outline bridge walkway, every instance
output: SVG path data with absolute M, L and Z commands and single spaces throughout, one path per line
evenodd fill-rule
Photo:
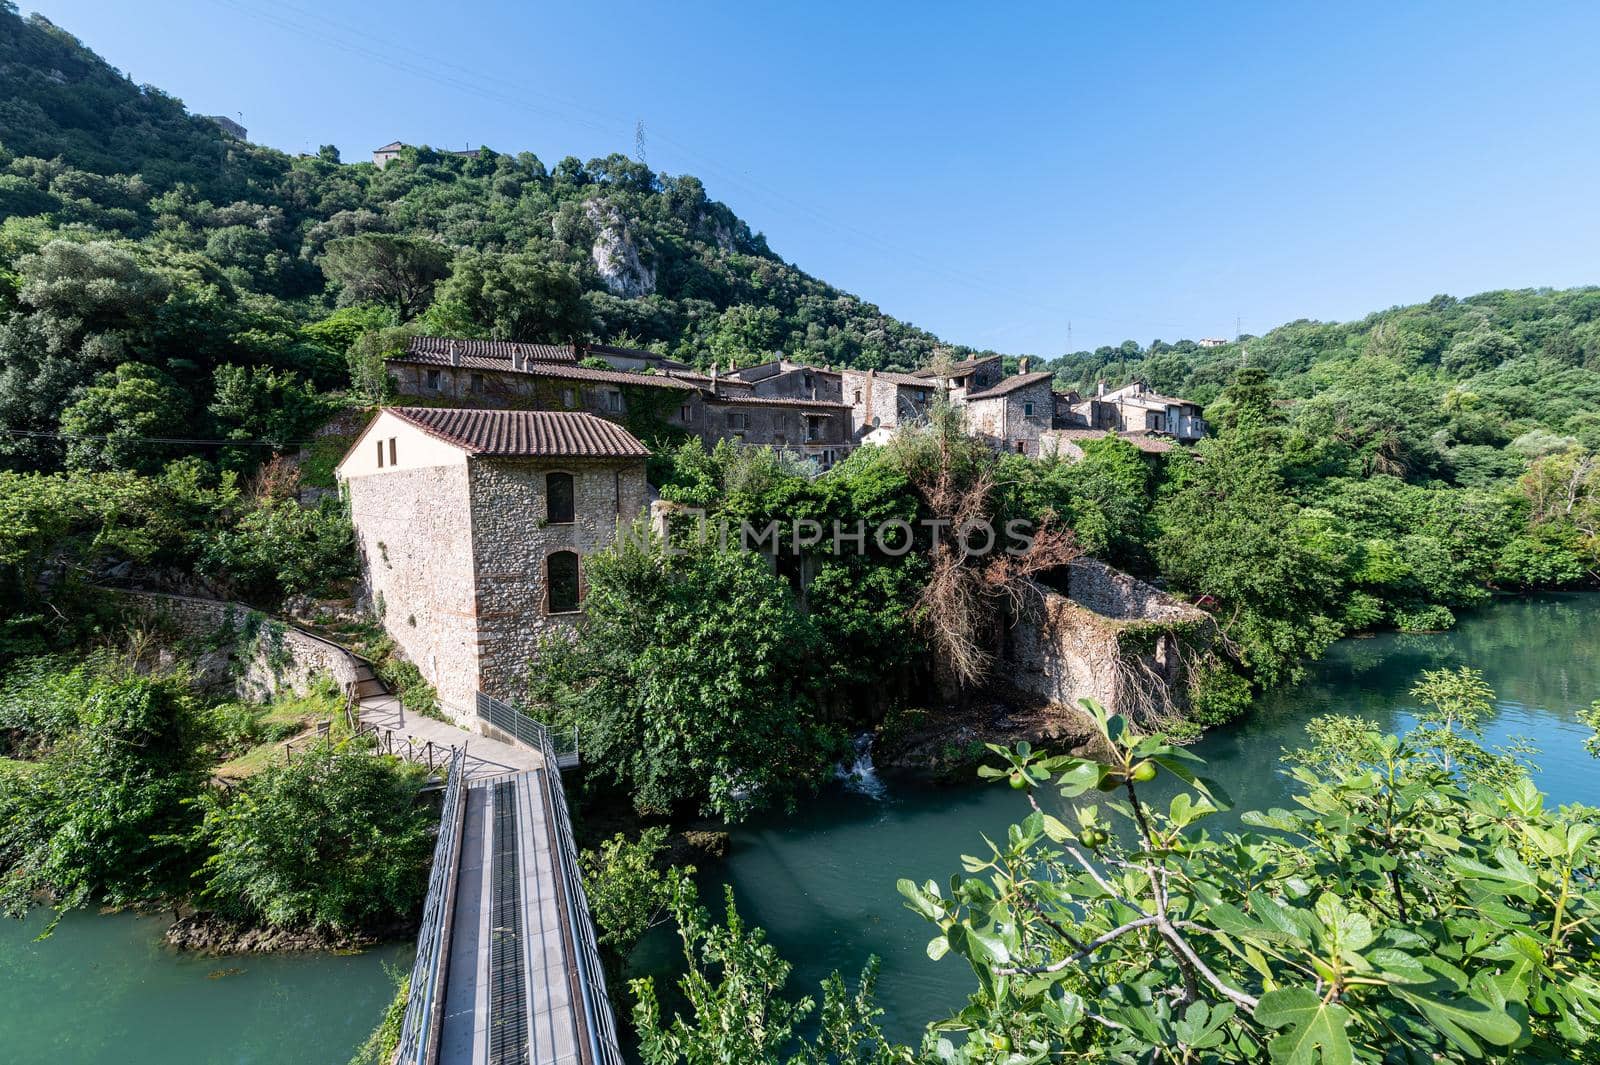
M 558 767 L 576 754 L 557 755 L 542 727 L 507 705 L 479 698 L 479 712 L 487 724 L 502 730 L 509 724 L 538 742 L 537 750 L 516 749 L 518 759 L 538 758 L 536 767 L 488 772 L 511 758 L 497 748 L 512 745 L 471 735 L 472 755 L 459 745 L 452 751 L 434 863 L 395 1065 L 622 1065 Z M 479 745 L 491 745 L 492 759 L 478 757 Z

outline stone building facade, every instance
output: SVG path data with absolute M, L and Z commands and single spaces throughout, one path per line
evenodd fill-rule
M 598 348 L 420 337 L 413 339 L 405 354 L 388 359 L 387 370 L 396 395 L 431 405 L 457 405 L 488 409 L 582 411 L 621 423 L 633 417 L 654 415 L 667 425 L 698 433 L 704 426 L 700 392 L 693 382 L 674 376 L 670 366 L 648 373 L 598 369 L 579 365 L 580 358 L 602 358 L 625 349 Z
M 1051 388 L 1052 375 L 1048 372 L 1026 373 L 1003 379 L 999 384 L 979 392 L 966 394 L 964 401 L 968 431 L 984 440 L 998 450 L 1039 457 L 1041 436 L 1051 428 L 1054 416 L 1054 399 Z
M 877 429 L 893 430 L 915 423 L 925 417 L 939 383 L 929 378 L 890 371 L 866 371 L 846 370 L 841 373 L 842 395 L 851 412 L 850 438 L 857 443 Z
M 587 413 L 387 407 L 369 425 L 337 468 L 356 530 L 366 596 L 399 647 L 437 689 L 442 704 L 463 723 L 472 723 L 474 691 L 508 699 L 519 696 L 539 640 L 546 634 L 573 627 L 581 617 L 586 585 L 583 560 L 613 543 L 620 525 L 631 523 L 648 506 L 643 445 L 621 428 Z
M 704 398 L 705 419 L 702 437 L 708 448 L 725 439 L 755 446 L 770 446 L 799 453 L 827 468 L 843 458 L 850 448 L 849 408 L 837 402 L 721 394 Z

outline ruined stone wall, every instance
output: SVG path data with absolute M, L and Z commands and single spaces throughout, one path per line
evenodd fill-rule
M 1026 596 L 1001 642 L 997 675 L 1015 694 L 1071 709 L 1082 699 L 1093 699 L 1144 724 L 1155 724 L 1186 712 L 1189 665 L 1208 649 L 1216 637 L 1211 616 L 1098 561 L 1085 559 L 1073 563 L 1066 574 L 1033 586 L 1037 594 Z
M 573 550 L 584 559 L 614 543 L 619 523 L 631 523 L 648 505 L 643 463 L 599 463 L 574 460 L 479 460 L 471 462 L 471 519 L 475 548 L 475 579 L 477 587 L 477 683 L 486 694 L 509 701 L 523 695 L 529 665 L 542 637 L 580 624 L 582 612 L 551 614 L 547 600 L 546 559 L 559 550 Z M 546 473 L 567 472 L 574 476 L 574 523 L 550 524 L 546 519 Z M 580 559 L 580 589 L 587 593 L 587 577 Z
M 260 702 L 280 693 L 307 694 L 316 678 L 329 677 L 342 688 L 355 680 L 364 662 L 354 654 L 322 638 L 271 617 L 251 607 L 233 602 L 151 592 L 119 590 L 111 593 L 133 613 L 202 646 L 209 646 L 229 657 L 232 688 L 239 697 Z
M 455 465 L 393 470 L 348 479 L 345 483 L 356 533 L 365 598 L 403 653 L 435 687 L 441 704 L 455 716 L 471 715 L 478 670 L 477 607 L 474 591 L 473 531 L 468 482 L 470 466 L 464 462 Z
M 1105 617 L 1120 619 L 1145 620 L 1191 619 L 1203 613 L 1150 585 L 1095 559 L 1083 557 L 1075 560 L 1067 566 L 1065 588 L 1056 580 L 1057 587 L 1075 602 Z

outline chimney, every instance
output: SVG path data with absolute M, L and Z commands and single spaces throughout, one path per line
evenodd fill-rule
M 1103 398 L 1106 390 L 1104 381 L 1100 380 L 1097 384 L 1097 398 Z
M 1019 374 L 1024 375 L 1029 372 L 1030 358 L 1027 356 L 1022 356 L 1019 360 Z
M 711 366 L 709 371 L 711 392 L 714 398 L 717 394 L 719 381 L 719 369 L 718 364 L 714 362 Z
M 519 371 L 525 369 L 526 365 L 526 355 L 519 349 L 513 348 L 511 358 L 512 368 Z
M 449 344 L 449 351 L 450 365 L 453 367 L 460 367 L 462 363 L 462 355 L 459 343 L 453 340 Z

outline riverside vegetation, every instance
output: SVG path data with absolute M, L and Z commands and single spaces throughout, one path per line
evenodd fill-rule
M 133 652 L 96 610 L 92 584 L 122 575 L 261 601 L 339 591 L 354 573 L 349 526 L 336 502 L 301 503 L 297 484 L 324 489 L 347 435 L 333 419 L 384 399 L 383 356 L 413 331 L 537 341 L 586 338 L 651 346 L 700 365 L 783 353 L 813 362 L 908 369 L 963 352 L 787 265 L 693 177 L 662 175 L 620 155 L 547 165 L 532 154 L 405 152 L 382 171 L 325 149 L 305 159 L 231 139 L 152 86 L 135 86 L 58 28 L 0 1 L 0 658 L 7 672 L 0 819 L 5 903 L 167 905 L 187 899 L 253 920 L 349 930 L 406 915 L 422 885 L 412 771 L 338 746 L 249 778 L 231 799 L 208 791 L 209 768 L 238 753 L 240 711 L 211 707 L 183 675 Z M 1032 463 L 971 448 L 943 421 L 819 476 L 772 452 L 707 451 L 645 425 L 663 495 L 730 518 L 940 518 L 953 503 L 1073 531 L 1072 545 L 1207 603 L 1226 638 L 1193 694 L 1194 721 L 1210 725 L 1247 710 L 1253 691 L 1288 680 L 1341 634 L 1379 626 L 1432 630 L 1500 590 L 1590 585 L 1600 561 L 1600 289 L 1447 297 L 1347 324 L 1298 322 L 1218 349 L 1155 341 L 1054 360 L 1060 387 L 1137 377 L 1206 402 L 1216 438 L 1153 462 L 1116 439 L 1089 445 L 1083 463 Z M 1265 1053 L 1290 1061 L 1483 1056 L 1593 1058 L 1592 877 L 1587 812 L 1549 811 L 1506 773 L 1484 778 L 1459 718 L 1440 731 L 1390 741 L 1347 731 L 1344 759 L 1312 755 L 1294 769 L 1318 821 L 1261 811 L 1256 834 L 1209 840 L 1194 821 L 1220 798 L 1198 788 L 1183 808 L 1149 810 L 1122 779 L 1133 834 L 1030 820 L 948 894 L 912 896 L 980 983 L 973 1006 L 919 1053 L 947 1060 L 1024 1060 L 1068 1052 L 1092 1059 L 1230 1060 Z M 590 628 L 576 648 L 552 648 L 530 698 L 594 736 L 601 772 L 645 812 L 740 815 L 759 802 L 784 802 L 825 772 L 849 728 L 924 666 L 970 651 L 989 579 L 1016 580 L 977 562 L 938 574 L 926 545 L 900 560 L 815 554 L 805 610 L 780 576 L 708 546 L 681 557 L 646 551 L 594 559 Z M 810 1009 L 775 999 L 785 966 L 750 928 L 713 923 L 676 879 L 672 894 L 607 904 L 634 928 L 672 914 L 683 933 L 693 1017 L 670 1024 L 648 987 L 638 989 L 640 1036 L 651 1061 L 716 1058 L 708 1030 L 748 1039 L 731 1058 L 760 1062 L 783 1054 Z M 861 1060 L 910 1054 L 874 1035 L 869 981 L 825 989 L 818 1033 L 795 1053 Z M 1105 722 L 1106 736 L 1146 773 L 1192 773 L 1180 750 Z M 1026 787 L 1079 787 L 1092 769 L 1013 750 L 1006 768 Z M 379 852 L 393 838 L 393 865 L 343 866 L 337 854 Z M 638 264 L 600 266 L 599 244 L 636 248 Z M 623 842 L 597 868 L 650 867 Z M 767 1002 L 769 1026 L 745 1032 L 751 1001 Z M 265 458 L 298 453 L 298 475 Z M 307 863 L 306 839 L 336 858 Z

